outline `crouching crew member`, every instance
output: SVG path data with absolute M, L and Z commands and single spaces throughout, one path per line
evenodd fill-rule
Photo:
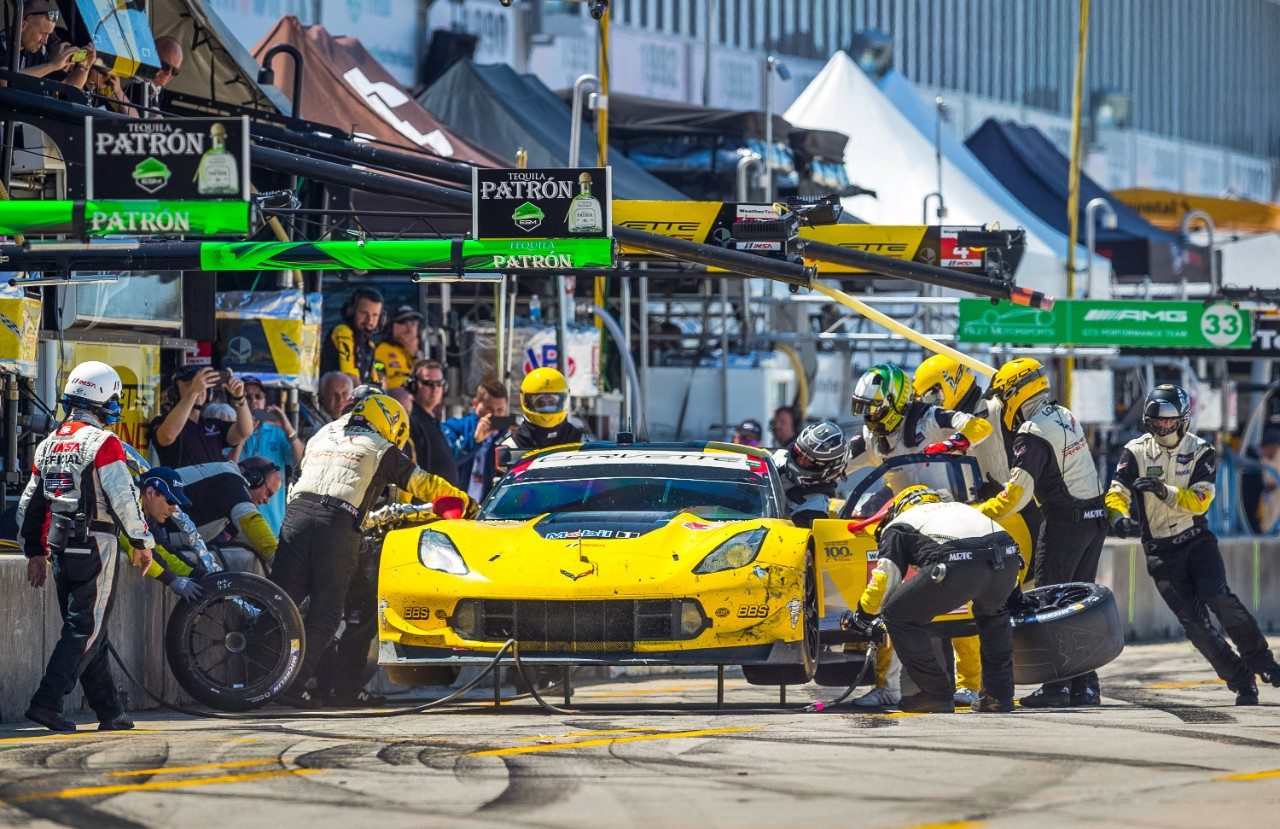
M 1006 603 L 1017 584 L 1019 569 L 1018 546 L 1007 532 L 972 506 L 942 501 L 938 493 L 924 486 L 911 486 L 896 495 L 877 531 L 878 563 L 854 617 L 854 627 L 869 631 L 879 608 L 895 650 L 920 692 L 902 698 L 899 706 L 904 712 L 947 713 L 954 712 L 954 685 L 940 640 L 929 631 L 933 618 L 971 601 L 980 641 L 983 688 L 972 709 L 985 712 L 1013 711 L 1012 625 Z M 917 567 L 916 575 L 904 581 L 908 567 Z
M 1280 670 L 1256 621 L 1229 587 L 1217 538 L 1208 527 L 1205 515 L 1215 495 L 1216 448 L 1189 431 L 1191 405 L 1188 395 L 1180 386 L 1160 385 L 1146 396 L 1143 414 L 1144 434 L 1126 444 L 1106 497 L 1106 507 L 1119 537 L 1141 536 L 1149 571 L 1162 598 L 1175 614 L 1190 640 L 1236 695 L 1236 705 L 1256 705 L 1259 699 L 1254 674 L 1280 688 Z M 1205 609 L 1212 611 L 1239 650 L 1238 655 L 1211 622 Z
M 1036 544 L 1035 578 L 1037 586 L 1095 581 L 1107 525 L 1100 482 L 1083 427 L 1071 411 L 1051 398 L 1049 380 L 1038 360 L 1020 357 L 1002 366 L 993 379 L 989 393 L 997 395 L 1002 405 L 1004 427 L 1014 432 L 1011 475 L 1001 492 L 978 506 L 984 515 L 999 521 L 1023 509 L 1034 495 L 1045 515 Z M 1097 674 L 1092 671 L 1064 682 L 1051 682 L 1021 700 L 1023 707 L 1058 707 L 1099 705 L 1100 699 Z

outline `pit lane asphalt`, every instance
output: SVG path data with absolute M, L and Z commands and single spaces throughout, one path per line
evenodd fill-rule
M 124 827 L 545 827 L 922 827 L 1275 826 L 1280 814 L 1280 689 L 1265 687 L 1258 708 L 1239 708 L 1187 643 L 1131 647 L 1103 672 L 1104 705 L 1096 709 L 990 715 L 923 716 L 837 712 L 757 714 L 733 709 L 776 702 L 776 694 L 730 678 L 727 711 L 714 712 L 715 675 L 665 675 L 579 687 L 573 715 L 547 715 L 526 701 L 494 709 L 475 702 L 455 711 L 384 719 L 213 721 L 144 713 L 136 731 L 103 735 L 88 728 L 66 737 L 23 726 L 0 726 L 0 825 Z M 831 690 L 811 686 L 790 692 L 791 703 L 832 696 Z M 697 705 L 680 711 L 644 712 L 678 703 Z

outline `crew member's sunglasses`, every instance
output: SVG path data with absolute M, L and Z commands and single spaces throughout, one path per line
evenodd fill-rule
M 29 17 L 42 16 L 47 17 L 50 21 L 57 22 L 60 18 L 60 11 L 56 10 L 44 12 L 34 12 L 24 15 L 24 17 Z
M 427 380 L 419 378 L 417 382 L 419 385 L 431 388 L 439 388 L 447 385 L 447 381 L 442 379 L 440 380 Z
M 167 62 L 161 61 L 161 70 L 169 72 L 171 76 L 177 78 L 180 74 L 180 67 L 174 66 Z

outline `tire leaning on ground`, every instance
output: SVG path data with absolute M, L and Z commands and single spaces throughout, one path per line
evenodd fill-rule
M 1114 595 L 1107 587 L 1090 583 L 1069 583 L 1035 588 L 1024 592 L 1025 599 L 1037 607 L 1013 613 L 1013 658 L 1015 683 L 1029 685 L 1064 680 L 1095 670 L 1109 663 L 1122 652 L 1124 644 L 1123 632 Z
M 216 710 L 234 712 L 247 711 L 265 705 L 287 689 L 300 670 L 304 644 L 303 622 L 297 607 L 277 585 L 257 575 L 240 572 L 222 572 L 209 575 L 201 581 L 202 595 L 196 602 L 179 601 L 167 623 L 164 645 L 169 666 L 180 686 L 196 700 Z

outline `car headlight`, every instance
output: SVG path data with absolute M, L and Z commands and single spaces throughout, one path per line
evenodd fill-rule
M 454 575 L 466 575 L 469 570 L 457 549 L 448 536 L 434 530 L 423 530 L 420 536 L 418 555 L 421 564 L 430 569 Z
M 721 543 L 691 571 L 696 574 L 708 574 L 743 567 L 753 562 L 756 558 L 768 533 L 764 528 L 741 532 Z

